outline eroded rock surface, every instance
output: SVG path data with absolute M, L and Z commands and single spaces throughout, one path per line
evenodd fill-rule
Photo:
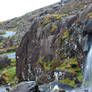
M 85 22 L 90 19 L 92 19 L 92 5 L 89 5 L 89 7 L 86 6 L 80 10 L 80 11 L 76 9 L 76 11 L 66 11 L 70 13 L 62 13 L 58 11 L 58 13 L 54 12 L 55 8 L 53 8 L 51 13 L 40 14 L 40 16 L 35 16 L 30 25 L 30 29 L 29 30 L 24 36 L 17 51 L 16 56 L 16 61 L 17 59 L 16 66 L 16 73 L 18 78 L 25 80 L 31 80 L 31 81 L 35 80 L 40 84 L 47 83 L 52 81 L 55 80 L 55 76 L 54 74 L 56 71 L 58 75 L 59 73 L 59 78 L 58 78 L 60 82 L 68 84 L 75 87 L 76 85 L 78 86 L 81 84 L 82 80 L 82 73 L 85 61 L 86 55 L 85 50 L 86 52 L 85 47 L 87 47 L 85 43 L 85 36 L 88 35 L 89 30 L 88 29 L 86 33 L 84 30 L 84 27 L 87 26 Z M 57 9 L 63 10 L 66 8 L 60 8 L 60 6 L 57 6 Z M 85 19 L 82 22 L 81 18 Z

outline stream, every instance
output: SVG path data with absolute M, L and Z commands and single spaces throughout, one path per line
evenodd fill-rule
M 6 38 L 14 36 L 16 33 L 16 32 L 9 31 L 5 31 L 4 30 L 5 34 L 0 34 L 0 37 L 6 37 Z M 15 59 L 15 54 L 17 53 L 13 52 L 11 53 L 5 53 L 1 55 L 5 55 L 8 56 L 9 59 Z M 11 89 L 11 87 L 5 86 L 0 86 L 0 92 L 8 92 L 8 89 Z M 2 33 L 2 32 L 1 31 L 1 33 Z
M 5 86 L 1 86 L 0 88 L 0 92 L 7 92 L 12 89 L 10 88 L 12 87 L 7 86 L 3 87 Z
M 14 36 L 16 33 L 17 32 L 7 31 L 6 30 L 5 34 L 1 35 L 0 36 L 4 37 L 8 37 L 6 38 Z
M 16 53 L 14 52 L 10 53 L 6 53 L 1 55 L 3 56 L 4 55 L 8 56 L 9 59 L 15 59 L 15 57 Z

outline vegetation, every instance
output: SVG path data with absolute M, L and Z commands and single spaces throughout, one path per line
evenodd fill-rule
M 2 78 L 5 82 L 5 84 L 12 84 L 10 85 L 15 86 L 18 80 L 18 78 L 16 76 L 16 69 L 15 64 L 16 66 L 16 61 L 17 60 L 13 59 L 11 60 L 11 64 L 4 67 L 0 69 L 0 73 L 2 73 Z
M 84 5 L 80 10 L 82 11 L 87 8 L 87 5 Z
M 42 19 L 41 23 L 42 27 L 46 26 L 47 24 L 53 22 L 57 20 L 59 20 L 63 17 L 68 16 L 67 14 L 52 14 L 50 15 L 49 15 Z
M 92 12 L 88 13 L 89 14 L 85 17 L 89 18 L 92 18 Z
M 15 50 L 19 47 L 17 46 L 13 46 L 9 47 L 0 49 L 1 52 L 8 52 L 17 51 Z
M 69 79 L 70 78 L 65 78 L 67 79 L 61 80 L 59 81 L 65 84 L 67 84 L 71 86 L 76 87 L 76 85 L 74 81 Z
M 14 67 L 9 69 L 8 69 L 3 72 L 2 71 L 2 76 L 5 81 L 7 84 L 10 83 L 14 83 L 15 81 L 16 72 L 16 68 Z
M 52 24 L 51 31 L 52 32 L 54 32 L 57 28 L 57 26 L 53 25 Z

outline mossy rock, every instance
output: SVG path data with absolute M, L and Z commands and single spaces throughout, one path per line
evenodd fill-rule
M 52 24 L 51 31 L 51 32 L 55 32 L 55 31 L 57 28 L 57 26 L 53 25 Z
M 70 78 L 67 78 L 63 80 L 60 80 L 61 83 L 67 84 L 73 87 L 76 87 L 76 85 L 74 81 L 69 79 Z
M 41 22 L 42 27 L 43 27 L 49 23 L 53 22 L 57 20 L 59 20 L 63 17 L 68 16 L 67 14 L 51 14 L 47 16 L 42 19 Z
M 5 45 L 4 44 L 4 43 L 1 42 L 0 45 L 0 47 Z
M 17 80 L 16 75 L 16 67 L 12 67 L 12 68 L 6 70 L 2 72 L 2 77 L 6 83 L 6 84 L 11 83 L 9 84 L 15 85 Z
M 92 18 L 92 12 L 88 13 L 86 17 L 87 19 Z
M 68 29 L 66 29 L 61 38 L 62 38 L 62 40 L 68 39 L 69 37 L 69 33 Z
M 12 59 L 11 62 L 10 66 L 16 66 L 16 59 Z
M 17 51 L 15 50 L 19 47 L 17 46 L 13 46 L 9 47 L 0 49 L 0 52 L 4 53 L 5 51 L 5 53 L 12 52 Z
M 10 65 L 8 65 L 0 69 L 0 73 L 2 74 L 2 77 L 5 83 L 3 84 L 10 84 L 14 86 L 15 86 L 18 81 L 19 81 L 17 77 L 16 76 L 16 66 L 15 68 L 16 64 L 16 60 L 14 59 L 12 59 Z
M 87 5 L 85 5 L 81 7 L 83 8 L 79 9 L 82 11 L 86 9 L 87 7 Z

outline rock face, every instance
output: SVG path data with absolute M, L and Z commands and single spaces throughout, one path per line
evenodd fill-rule
M 70 14 L 64 13 L 54 13 L 50 14 L 48 13 L 42 14 L 39 16 L 35 16 L 35 17 L 32 21 L 32 23 L 29 30 L 24 36 L 22 39 L 22 40 L 16 54 L 16 61 L 17 59 L 16 66 L 16 73 L 18 78 L 25 80 L 31 80 L 31 81 L 35 80 L 40 84 L 53 81 L 55 78 L 54 72 L 57 70 L 57 72 L 60 72 L 60 75 L 63 79 L 59 79 L 63 82 L 67 82 L 64 79 L 66 79 L 68 83 L 71 81 L 72 81 L 72 85 L 78 84 L 81 83 L 82 78 L 80 78 L 80 74 L 82 70 L 83 72 L 83 65 L 85 61 L 86 55 L 84 52 L 83 47 L 85 47 L 86 46 L 82 44 L 85 43 L 85 36 L 90 34 L 87 34 L 89 33 L 83 31 L 84 24 L 86 27 L 87 25 L 83 23 L 89 19 L 92 18 L 92 14 L 91 9 L 92 11 L 92 5 L 88 5 L 91 6 L 87 8 L 82 11 L 78 12 L 72 11 L 74 12 Z M 63 71 L 65 76 L 67 76 L 67 77 L 62 77 L 62 71 Z M 83 22 L 81 19 L 82 15 L 85 21 Z M 72 75 L 68 77 L 66 71 L 67 72 Z M 57 8 L 60 8 L 58 5 Z M 54 10 L 54 9 L 55 8 L 51 9 Z M 72 14 L 75 13 L 75 15 Z M 85 17 L 84 15 L 85 12 Z
M 19 84 L 14 88 L 9 92 L 40 92 L 38 86 L 36 82 L 33 81 L 29 82 L 31 81 L 27 82 L 23 82 Z

